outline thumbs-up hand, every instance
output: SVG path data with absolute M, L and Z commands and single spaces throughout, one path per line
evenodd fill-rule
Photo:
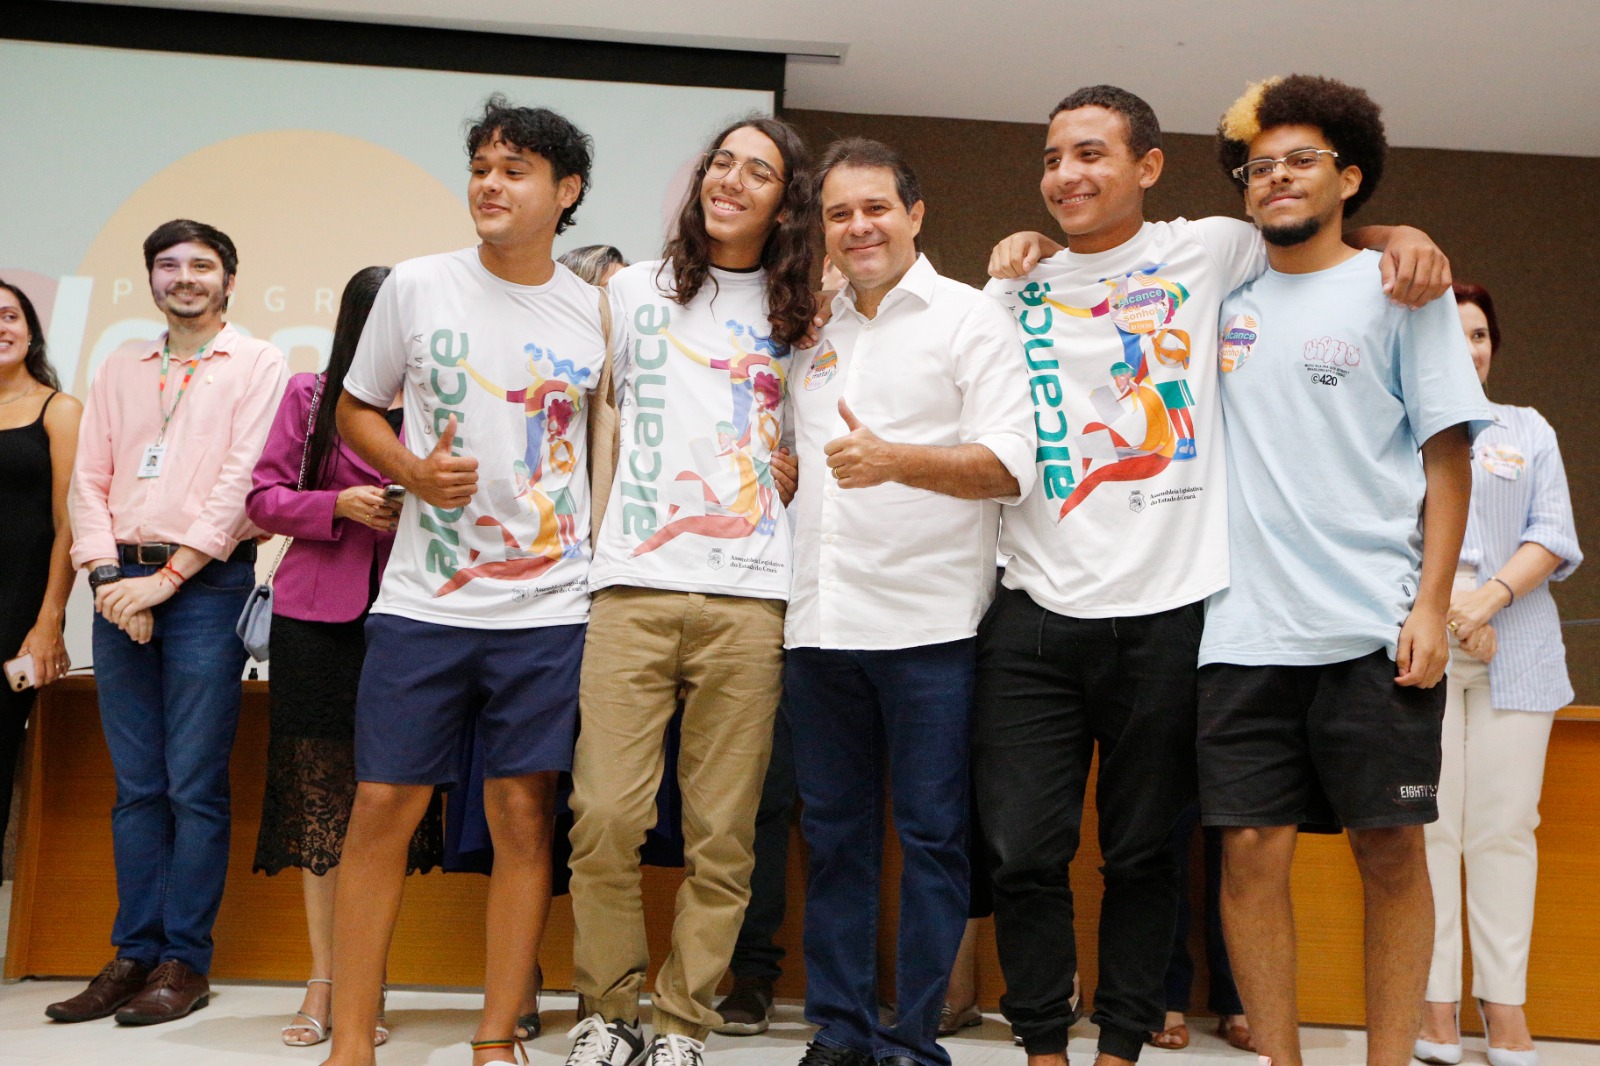
M 426 457 L 415 462 L 408 477 L 403 483 L 410 493 L 431 505 L 445 509 L 453 509 L 468 503 L 477 489 L 477 458 L 452 455 L 451 449 L 457 430 L 457 418 L 453 413 L 434 447 Z
M 850 431 L 848 435 L 834 439 L 824 446 L 826 461 L 833 477 L 842 488 L 868 488 L 895 479 L 898 472 L 896 461 L 898 447 L 883 440 L 858 420 L 842 397 L 838 405 L 840 416 Z

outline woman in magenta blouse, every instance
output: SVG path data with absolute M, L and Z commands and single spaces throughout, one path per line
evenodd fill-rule
M 365 648 L 363 626 L 391 547 L 401 501 L 386 497 L 382 477 L 343 443 L 334 425 L 335 409 L 361 332 L 388 268 L 371 266 L 352 276 L 343 293 L 326 372 L 292 376 L 257 465 L 247 502 L 248 516 L 265 531 L 294 538 L 274 576 L 268 773 L 254 869 L 272 875 L 289 866 L 301 868 L 313 967 L 301 1008 L 283 1032 L 283 1043 L 305 1047 L 327 1039 L 331 1004 L 332 919 L 338 864 L 355 790 L 353 717 Z M 425 871 L 440 862 L 442 831 L 437 804 L 419 827 L 411 846 L 410 868 Z M 389 1034 L 380 1024 L 374 1042 L 382 1044 Z

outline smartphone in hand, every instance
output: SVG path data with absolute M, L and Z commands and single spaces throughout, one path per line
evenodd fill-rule
M 14 691 L 21 692 L 35 685 L 36 677 L 34 660 L 32 654 L 25 654 L 4 662 L 4 672 L 8 686 Z

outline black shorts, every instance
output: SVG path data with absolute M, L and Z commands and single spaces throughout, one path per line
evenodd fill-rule
M 1298 824 L 1310 829 L 1375 828 L 1423 824 L 1437 820 L 1436 796 L 1441 764 L 1441 733 L 1446 687 L 1442 682 L 1431 689 L 1395 685 L 1396 665 L 1381 649 L 1358 659 L 1318 666 L 1248 666 L 1213 663 L 1200 668 L 1198 680 L 1198 763 L 1203 824 L 1211 826 L 1276 826 Z

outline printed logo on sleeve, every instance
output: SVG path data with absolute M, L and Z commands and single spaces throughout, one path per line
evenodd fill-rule
M 1249 357 L 1258 339 L 1258 322 L 1252 316 L 1241 313 L 1230 317 L 1224 325 L 1219 342 L 1220 365 L 1222 372 L 1227 373 L 1238 369 Z

